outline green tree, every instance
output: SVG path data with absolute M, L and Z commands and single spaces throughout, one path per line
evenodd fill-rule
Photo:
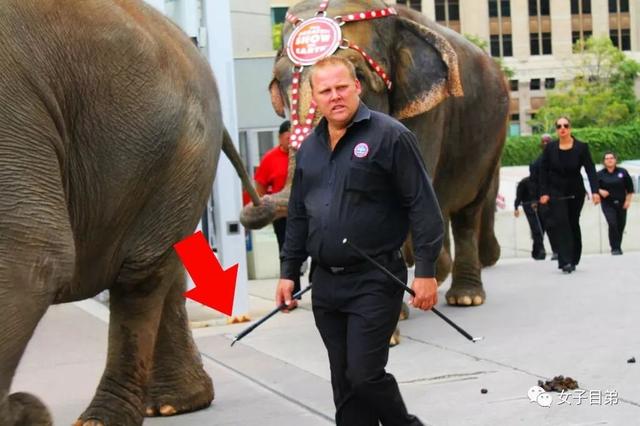
M 574 127 L 603 127 L 624 125 L 638 119 L 640 111 L 640 105 L 634 93 L 634 82 L 640 71 L 640 64 L 627 56 L 613 45 L 608 37 L 589 38 L 586 42 L 579 41 L 573 46 L 577 59 L 576 67 L 577 71 L 573 80 L 559 83 L 556 89 L 549 92 L 544 106 L 539 109 L 535 117 L 530 123 L 534 129 L 540 132 L 552 130 L 556 118 L 562 115 L 570 116 Z
M 275 50 L 279 50 L 282 44 L 282 35 L 283 23 L 272 24 L 272 41 L 273 49 Z

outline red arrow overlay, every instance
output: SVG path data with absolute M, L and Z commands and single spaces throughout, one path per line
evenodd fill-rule
M 184 293 L 184 296 L 214 309 L 227 315 L 231 316 L 233 307 L 238 267 L 238 263 L 226 270 L 223 270 L 218 260 L 205 239 L 201 231 L 199 231 L 175 244 L 174 248 L 194 283 L 196 287 Z

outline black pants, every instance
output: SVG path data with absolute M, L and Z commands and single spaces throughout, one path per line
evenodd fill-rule
M 579 221 L 582 208 L 584 204 L 585 194 L 576 194 L 575 198 L 559 200 L 552 197 L 549 203 L 550 212 L 549 217 L 549 228 L 556 242 L 558 250 L 558 265 L 560 268 L 565 265 L 570 264 L 576 265 L 580 262 L 582 247 L 581 231 Z
M 622 208 L 624 201 L 606 198 L 602 200 L 601 206 L 608 225 L 608 233 L 611 250 L 621 250 L 622 237 L 626 223 L 626 219 L 627 211 Z
M 335 418 L 338 426 L 379 426 L 379 421 L 386 426 L 423 425 L 416 417 L 408 414 L 395 378 L 385 371 L 389 350 L 389 340 L 397 324 L 402 302 L 403 290 L 394 285 L 382 272 L 373 269 L 357 273 L 334 275 L 319 265 L 314 271 L 312 301 L 315 321 L 328 353 L 336 414 Z M 407 273 L 404 261 L 400 259 L 385 265 L 399 278 L 406 283 Z
M 281 218 L 273 221 L 272 223 L 277 239 L 279 251 L 279 259 L 285 241 L 286 227 L 286 218 Z M 298 276 L 294 281 L 294 287 L 293 294 L 299 291 L 301 287 L 300 284 L 300 277 Z
M 533 242 L 532 252 L 531 255 L 535 258 L 544 258 L 546 254 L 544 246 L 544 234 L 547 233 L 553 253 L 557 253 L 557 246 L 552 234 L 548 227 L 550 211 L 548 206 L 538 205 L 537 208 L 537 213 L 529 204 L 525 204 L 523 207 L 530 229 Z

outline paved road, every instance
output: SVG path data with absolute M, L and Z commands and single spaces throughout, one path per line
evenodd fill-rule
M 639 425 L 640 413 L 640 364 L 626 363 L 633 356 L 640 361 L 640 339 L 638 333 L 640 318 L 640 252 L 617 257 L 602 255 L 585 256 L 576 273 L 563 276 L 551 261 L 507 260 L 483 271 L 488 297 L 484 306 L 473 308 L 438 307 L 474 335 L 485 335 L 485 341 L 473 345 L 430 312 L 411 311 L 411 318 L 401 324 L 402 344 L 391 350 L 388 370 L 396 376 L 409 408 L 429 425 Z M 230 349 L 231 337 L 247 325 L 223 325 L 213 320 L 213 326 L 194 330 L 206 366 L 215 381 L 216 399 L 211 408 L 194 414 L 146 421 L 144 425 L 236 425 L 287 426 L 332 424 L 333 411 L 326 354 L 315 328 L 307 297 L 301 308 L 288 315 L 279 315 Z M 14 380 L 13 391 L 26 390 L 39 395 L 51 408 L 57 425 L 70 425 L 90 400 L 104 366 L 107 328 L 105 308 L 92 301 L 51 308 L 35 334 Z M 546 408 L 528 400 L 527 391 L 539 381 L 560 375 L 575 377 L 584 393 L 552 394 L 552 405 Z M 275 280 L 250 282 L 252 317 L 257 318 L 271 308 Z M 440 291 L 442 300 L 448 282 Z

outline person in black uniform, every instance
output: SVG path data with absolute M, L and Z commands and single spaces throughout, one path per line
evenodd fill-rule
M 537 217 L 539 220 L 543 235 L 546 233 L 548 237 L 552 252 L 551 260 L 557 260 L 558 256 L 557 244 L 553 235 L 548 225 L 550 213 L 549 206 L 537 203 L 536 209 Z M 540 198 L 540 186 L 539 182 L 540 178 L 540 172 L 542 165 L 542 152 L 529 166 L 530 175 L 529 184 L 529 192 L 536 201 Z M 551 135 L 546 133 L 541 136 L 540 145 L 541 150 L 544 150 L 544 148 L 552 139 Z
M 621 245 L 623 233 L 625 228 L 627 211 L 630 206 L 633 192 L 634 192 L 633 183 L 626 169 L 617 166 L 617 158 L 613 152 L 605 152 L 603 159 L 604 168 L 597 173 L 599 189 L 599 193 L 602 199 L 601 208 L 608 224 L 608 233 L 611 250 L 611 255 L 622 255 Z
M 584 168 L 588 177 L 591 189 L 593 203 L 597 205 L 600 201 L 596 172 L 594 164 L 587 144 L 580 141 L 571 135 L 571 123 L 567 117 L 561 117 L 556 120 L 556 129 L 558 140 L 553 141 L 546 145 L 543 153 L 540 177 L 540 204 L 545 205 L 549 204 L 550 210 L 550 228 L 558 245 L 558 267 L 566 273 L 570 273 L 574 271 L 581 258 L 582 244 L 579 220 L 586 194 L 580 169 Z
M 532 193 L 530 176 L 527 176 L 518 183 L 516 191 L 516 197 L 514 203 L 514 216 L 519 218 L 519 207 L 521 204 L 524 211 L 530 228 L 533 245 L 531 253 L 532 258 L 536 260 L 544 260 L 546 256 L 546 251 L 544 247 L 544 230 L 540 219 L 537 212 L 537 199 L 534 193 Z
M 281 261 L 281 277 L 276 292 L 276 304 L 290 302 L 294 279 L 301 263 L 309 254 L 317 265 L 312 278 L 313 284 L 312 303 L 315 322 L 328 352 L 337 426 L 415 425 L 423 425 L 416 417 L 408 413 L 394 377 L 385 371 L 389 350 L 389 340 L 396 326 L 404 292 L 384 274 L 343 243 L 346 237 L 383 265 L 403 281 L 407 281 L 407 269 L 399 249 L 411 231 L 415 252 L 415 279 L 411 286 L 417 295 L 409 302 L 419 309 L 429 310 L 437 301 L 437 283 L 435 278 L 435 263 L 442 246 L 444 230 L 440 208 L 419 152 L 415 135 L 395 119 L 370 109 L 359 100 L 361 89 L 353 64 L 344 58 L 332 56 L 321 60 L 311 70 L 312 96 L 324 117 L 302 145 L 297 155 L 288 215 L 286 238 Z

